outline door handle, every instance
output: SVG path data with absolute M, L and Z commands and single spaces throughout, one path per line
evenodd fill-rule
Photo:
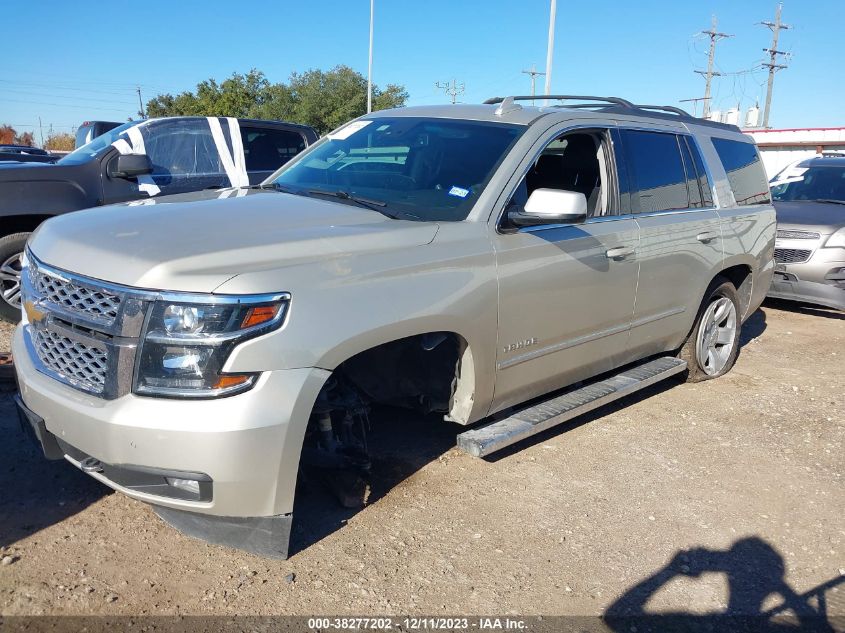
M 715 232 L 709 231 L 699 233 L 696 237 L 697 240 L 703 243 L 708 243 L 718 238 L 719 234 Z
M 635 253 L 635 249 L 631 247 L 616 247 L 610 249 L 606 251 L 607 258 L 617 260 L 621 260 Z

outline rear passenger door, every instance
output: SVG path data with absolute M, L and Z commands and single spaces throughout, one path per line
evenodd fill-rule
M 638 251 L 639 277 L 628 351 L 631 359 L 657 354 L 680 346 L 691 327 L 707 286 L 724 259 L 720 219 L 714 207 L 712 187 L 693 136 L 672 130 L 646 130 L 621 128 L 619 132 L 625 158 L 627 189 L 622 197 L 634 215 L 640 230 L 640 242 Z
M 240 128 L 244 150 L 246 168 L 250 184 L 257 184 L 263 181 L 276 170 L 305 148 L 307 144 L 303 134 L 296 130 L 279 128 L 250 126 L 242 124 Z

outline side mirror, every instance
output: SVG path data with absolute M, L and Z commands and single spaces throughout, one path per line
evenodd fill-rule
M 587 202 L 585 194 L 563 190 L 539 188 L 533 191 L 524 206 L 522 211 L 511 211 L 507 216 L 516 226 L 526 226 L 548 224 L 576 223 L 586 219 L 587 211 Z
M 153 169 L 151 162 L 148 156 L 143 154 L 122 154 L 110 161 L 108 169 L 108 175 L 112 178 L 131 178 L 152 173 Z

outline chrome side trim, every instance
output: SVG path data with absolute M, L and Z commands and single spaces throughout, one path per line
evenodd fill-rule
M 497 369 L 501 370 L 560 351 L 633 329 L 649 323 L 680 314 L 686 311 L 686 307 L 680 306 L 660 313 L 640 318 L 629 324 L 606 329 L 598 332 L 571 339 L 531 351 L 497 363 Z

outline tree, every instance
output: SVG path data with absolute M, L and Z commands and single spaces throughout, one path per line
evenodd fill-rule
M 17 136 L 17 133 L 15 129 L 9 125 L 2 125 L 0 128 L 0 144 L 14 144 Z
M 302 74 L 292 73 L 288 83 L 270 83 L 262 72 L 254 69 L 244 75 L 236 73 L 219 84 L 212 78 L 198 84 L 195 92 L 186 91 L 176 95 L 162 94 L 147 103 L 147 113 L 151 117 L 187 115 L 204 116 L 227 116 L 247 118 L 287 120 L 313 126 L 321 135 L 366 112 L 366 78 L 348 66 L 340 65 L 328 71 L 313 69 Z M 409 95 L 402 86 L 389 84 L 383 89 L 373 86 L 373 105 L 375 110 L 403 106 Z
M 34 147 L 35 143 L 34 136 L 32 132 L 24 132 L 16 136 L 16 143 L 23 146 Z
M 74 135 L 67 133 L 54 133 L 49 136 L 44 143 L 44 149 L 48 150 L 65 151 L 72 151 L 75 146 L 75 139 Z
M 19 134 L 13 127 L 7 124 L 0 125 L 0 144 L 14 144 L 32 147 L 35 145 L 34 140 L 33 132 L 24 132 Z
M 329 71 L 310 70 L 301 75 L 294 73 L 290 79 L 290 88 L 294 103 L 294 121 L 313 126 L 321 135 L 366 112 L 367 82 L 365 77 L 347 66 L 340 65 Z M 400 86 L 389 84 L 384 91 L 373 85 L 373 105 L 375 110 L 403 106 L 409 94 Z

